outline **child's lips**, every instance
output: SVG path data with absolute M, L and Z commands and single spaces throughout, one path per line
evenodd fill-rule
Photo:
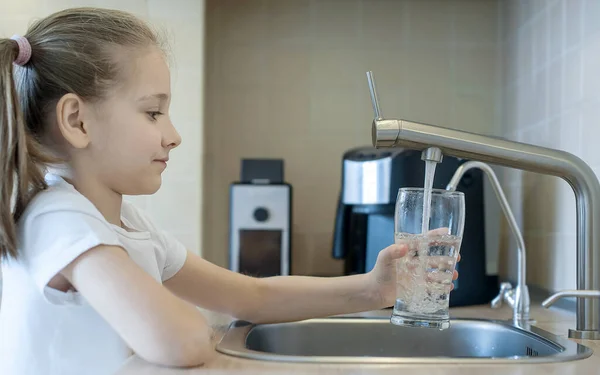
M 161 164 L 165 169 L 167 166 L 167 164 L 168 158 L 166 159 L 159 159 L 152 161 L 155 163 Z

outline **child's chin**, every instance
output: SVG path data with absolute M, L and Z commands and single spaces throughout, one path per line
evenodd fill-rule
M 150 195 L 156 193 L 160 188 L 162 184 L 162 178 L 159 176 L 156 180 L 149 183 L 145 186 L 145 190 L 147 190 L 141 195 Z
M 124 195 L 151 195 L 155 193 L 160 189 L 162 182 L 162 178 L 159 176 L 154 178 L 148 179 L 142 183 L 135 187 L 135 191 Z

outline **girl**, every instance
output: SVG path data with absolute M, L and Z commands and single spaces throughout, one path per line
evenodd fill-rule
M 396 283 L 394 261 L 408 250 L 393 245 L 381 251 L 375 268 L 367 274 L 333 278 L 289 276 L 257 279 L 220 268 L 187 251 L 174 237 L 156 227 L 144 213 L 122 199 L 123 195 L 151 194 L 157 191 L 171 151 L 182 142 L 169 118 L 170 78 L 161 42 L 146 24 L 129 14 L 107 9 L 81 8 L 58 12 L 31 25 L 26 35 L 0 40 L 0 177 L 0 248 L 4 286 L 0 322 L 0 374 L 108 374 L 114 372 L 133 351 L 149 362 L 171 366 L 195 366 L 206 362 L 212 352 L 210 327 L 195 305 L 256 323 L 282 322 L 383 308 L 393 305 Z

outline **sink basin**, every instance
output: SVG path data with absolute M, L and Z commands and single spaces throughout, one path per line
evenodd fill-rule
M 391 324 L 388 318 L 339 318 L 314 319 L 289 323 L 255 325 L 242 321 L 234 321 L 216 348 L 221 353 L 239 357 L 263 360 L 297 362 L 342 363 L 459 363 L 472 362 L 506 363 L 559 362 L 586 358 L 592 354 L 592 350 L 575 342 L 558 337 L 535 327 L 526 330 L 515 326 L 506 321 L 467 319 L 452 319 L 450 328 L 442 331 L 426 328 L 397 327 Z

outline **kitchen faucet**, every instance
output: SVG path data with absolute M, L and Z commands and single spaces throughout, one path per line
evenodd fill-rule
M 509 282 L 501 282 L 499 295 L 493 299 L 491 303 L 491 308 L 499 308 L 505 300 L 513 310 L 512 320 L 516 325 L 523 326 L 534 322 L 530 318 L 529 314 L 530 310 L 530 301 L 529 292 L 526 282 L 526 253 L 525 244 L 517 223 L 503 191 L 494 171 L 488 164 L 477 161 L 469 161 L 460 165 L 455 172 L 451 180 L 447 185 L 446 190 L 455 191 L 464 174 L 471 169 L 476 168 L 481 170 L 487 175 L 515 238 L 516 238 L 518 250 L 518 261 L 517 286 L 513 288 Z
M 548 298 L 542 305 L 547 308 L 555 301 L 563 297 L 576 297 L 576 328 L 569 330 L 569 338 L 596 340 L 600 340 L 600 183 L 593 171 L 585 162 L 576 156 L 564 151 L 537 146 L 423 123 L 398 119 L 384 119 L 379 106 L 375 83 L 372 72 L 366 72 L 375 116 L 372 125 L 372 144 L 377 148 L 408 148 L 423 151 L 423 155 L 432 153 L 429 149 L 433 147 L 436 155 L 439 149 L 440 161 L 443 154 L 560 177 L 569 183 L 575 193 L 577 216 L 577 290 L 559 292 Z

